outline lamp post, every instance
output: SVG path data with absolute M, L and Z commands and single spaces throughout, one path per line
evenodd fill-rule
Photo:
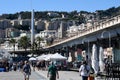
M 103 34 L 106 33 L 108 33 L 109 37 L 109 49 L 111 46 L 111 35 L 109 31 L 103 31 L 101 35 L 101 38 L 103 38 Z M 112 57 L 112 62 L 114 62 L 114 54 L 112 54 L 111 59 Z
M 109 47 L 111 47 L 111 35 L 109 31 L 103 31 L 101 35 L 101 38 L 103 38 L 103 34 L 106 33 L 110 34 L 109 35 Z

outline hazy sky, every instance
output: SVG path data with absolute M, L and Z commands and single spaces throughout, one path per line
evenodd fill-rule
M 14 13 L 24 11 L 31 11 L 31 9 L 34 9 L 36 11 L 66 11 L 68 12 L 76 10 L 79 11 L 83 10 L 84 11 L 93 12 L 97 10 L 105 10 L 112 7 L 116 7 L 120 6 L 120 0 L 0 0 L 0 14 L 9 13 Z

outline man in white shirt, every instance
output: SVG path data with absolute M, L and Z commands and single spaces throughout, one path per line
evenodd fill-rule
M 83 61 L 83 62 L 79 69 L 80 75 L 82 76 L 82 80 L 88 80 L 88 78 L 90 74 L 90 66 L 86 64 L 88 63 L 85 61 Z

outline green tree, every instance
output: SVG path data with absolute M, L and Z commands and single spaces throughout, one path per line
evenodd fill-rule
M 12 38 L 9 42 L 10 42 L 10 43 L 13 47 L 14 52 L 15 52 L 15 48 L 16 40 Z M 15 58 L 15 55 L 14 56 Z
M 42 40 L 43 42 L 43 38 L 39 37 L 38 38 L 37 36 L 36 41 L 38 44 L 38 50 L 41 46 L 40 44 L 41 42 Z
M 17 25 L 13 26 L 13 27 L 19 30 L 23 30 L 27 31 L 31 30 L 29 29 L 29 25 Z
M 32 45 L 31 43 L 31 51 L 32 55 L 38 52 L 36 51 L 38 50 L 37 47 L 37 43 L 35 42 L 34 41 Z
M 19 44 L 18 45 L 24 49 L 25 49 L 26 52 L 26 50 L 30 45 L 30 39 L 26 36 L 23 37 L 21 37 L 19 41 Z
M 12 38 L 10 41 L 10 45 L 11 43 L 14 48 L 14 52 L 15 50 L 15 48 L 16 40 Z

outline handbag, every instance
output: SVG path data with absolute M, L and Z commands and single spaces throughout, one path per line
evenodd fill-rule
M 89 76 L 88 79 L 89 80 L 94 80 L 94 77 L 93 76 Z

